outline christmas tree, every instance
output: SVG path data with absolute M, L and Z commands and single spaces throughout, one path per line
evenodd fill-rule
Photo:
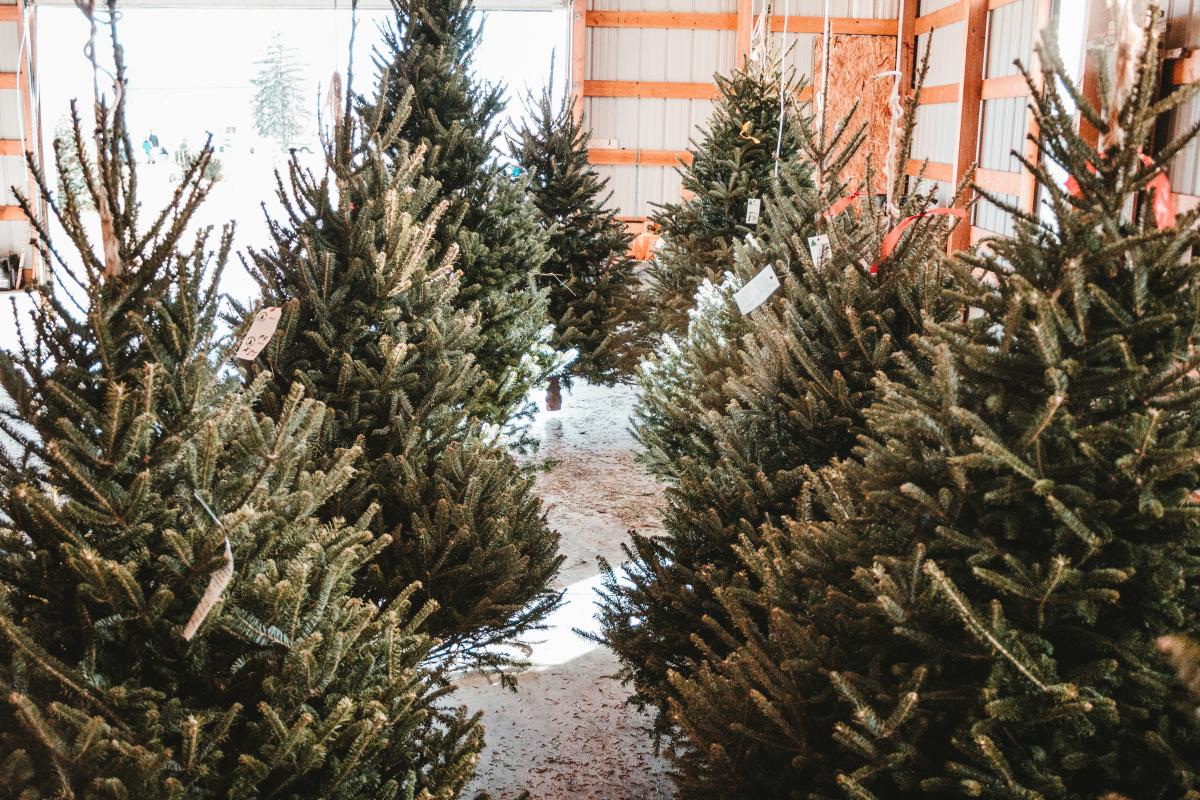
M 258 70 L 250 82 L 255 89 L 252 106 L 255 128 L 259 136 L 276 142 L 284 152 L 303 133 L 307 116 L 302 76 L 303 65 L 299 62 L 296 49 L 286 45 L 280 33 L 275 33 L 269 41 L 264 57 L 255 63 Z
M 351 480 L 359 452 L 346 448 L 326 471 L 312 471 L 308 457 L 324 424 L 324 407 L 293 391 L 276 421 L 251 411 L 262 382 L 244 394 L 221 376 L 214 333 L 218 311 L 217 281 L 230 248 L 232 230 L 192 232 L 190 225 L 211 184 L 202 175 L 211 150 L 202 151 L 166 208 L 142 222 L 136 194 L 134 150 L 124 123 L 125 67 L 113 30 L 115 81 L 112 101 L 97 99 L 95 158 L 83 171 L 85 190 L 100 214 L 98 247 L 72 189 L 60 203 L 31 159 L 41 194 L 64 233 L 63 241 L 51 241 L 28 200 L 21 197 L 43 256 L 54 263 L 58 286 L 39 288 L 40 302 L 17 352 L 0 353 L 0 383 L 10 399 L 0 418 L 5 438 L 0 467 L 0 689 L 0 792 L 7 797 L 204 797 L 379 798 L 455 797 L 470 776 L 481 742 L 477 719 L 437 707 L 447 690 L 442 676 L 423 667 L 433 642 L 419 630 L 430 609 L 414 610 L 411 587 L 375 605 L 349 596 L 354 574 L 382 546 L 364 530 L 372 512 L 349 522 L 322 523 L 312 511 Z M 76 115 L 74 138 L 85 140 Z
M 925 216 L 933 205 L 932 196 L 908 192 L 904 170 L 888 170 L 889 193 L 877 200 L 840 176 L 863 142 L 865 128 L 850 126 L 850 116 L 826 135 L 805 125 L 799 132 L 814 185 L 795 176 L 779 183 L 760 235 L 766 245 L 740 247 L 740 255 L 779 253 L 775 269 L 782 277 L 781 295 L 742 318 L 739 336 L 692 340 L 691 364 L 716 368 L 693 377 L 712 394 L 686 402 L 658 374 L 647 372 L 637 427 L 652 467 L 669 485 L 664 515 L 665 537 L 634 536 L 629 580 L 608 580 L 603 611 L 605 641 L 619 653 L 638 702 L 658 709 L 660 731 L 673 731 L 680 722 L 677 687 L 705 658 L 723 651 L 730 638 L 710 644 L 697 637 L 714 626 L 732 626 L 722 597 L 756 589 L 734 547 L 761 542 L 763 525 L 795 512 L 807 471 L 847 455 L 865 427 L 863 412 L 874 396 L 873 382 L 878 375 L 899 369 L 906 340 L 927 318 L 945 319 L 958 314 L 958 306 L 944 299 L 938 265 L 949 227 L 943 214 Z M 898 107 L 893 164 L 906 164 L 913 129 L 915 100 L 904 113 Z M 915 223 L 892 253 L 885 251 L 889 231 L 911 216 Z M 827 250 L 810 249 L 809 236 L 827 236 Z M 689 788 L 693 767 L 685 759 L 681 787 Z M 741 314 L 722 303 L 726 316 Z M 864 185 L 877 183 L 869 170 Z M 744 796 L 757 796 L 747 784 Z
M 702 140 L 691 147 L 691 163 L 680 169 L 686 200 L 661 206 L 651 218 L 660 224 L 665 246 L 647 270 L 650 336 L 666 333 L 681 337 L 686 331 L 689 311 L 693 306 L 696 290 L 704 279 L 718 281 L 733 265 L 733 246 L 758 226 L 747 219 L 753 204 L 768 205 L 777 163 L 789 164 L 799 151 L 798 119 L 794 98 L 799 88 L 788 77 L 780 87 L 781 71 L 775 59 L 749 60 L 728 76 L 714 76 L 719 93 Z
M 378 507 L 369 527 L 378 538 L 391 540 L 360 577 L 359 592 L 377 602 L 418 580 L 417 601 L 435 600 L 439 608 L 426 620 L 427 630 L 441 641 L 435 655 L 455 665 L 500 666 L 508 662 L 495 646 L 535 627 L 559 599 L 549 587 L 560 563 L 557 534 L 548 528 L 530 477 L 468 412 L 482 377 L 472 357 L 479 343 L 477 318 L 454 304 L 460 277 L 452 270 L 456 249 L 434 261 L 434 238 L 447 203 L 434 204 L 437 184 L 422 176 L 424 153 L 420 146 L 408 154 L 391 140 L 403 121 L 404 103 L 388 129 L 381 128 L 384 107 L 359 99 L 338 124 L 327 148 L 325 173 L 314 176 L 293 159 L 279 195 L 287 216 L 271 223 L 272 248 L 251 253 L 248 268 L 262 286 L 262 305 L 282 307 L 279 333 L 248 370 L 251 379 L 267 370 L 273 375 L 261 404 L 272 417 L 281 413 L 294 382 L 331 409 L 322 439 L 332 460 L 341 448 L 362 447 L 365 462 L 354 480 L 321 508 L 322 519 L 354 519 Z
M 74 115 L 63 117 L 55 127 L 53 135 L 52 146 L 57 167 L 56 200 L 64 205 L 69 197 L 74 198 L 86 210 L 92 210 L 91 201 L 87 194 L 83 173 L 82 142 L 75 139 L 74 132 L 76 128 Z
M 608 204 L 611 194 L 587 161 L 590 133 L 585 131 L 569 97 L 556 105 L 548 89 L 530 104 L 530 117 L 509 140 L 511 156 L 530 176 L 532 198 L 549 237 L 550 256 L 541 271 L 540 282 L 549 295 L 549 314 L 554 326 L 553 347 L 562 352 L 574 350 L 577 354 L 565 377 L 581 377 L 592 383 L 606 385 L 631 377 L 640 349 L 632 322 L 640 318 L 640 295 L 629 252 L 631 238 Z M 555 394 L 558 376 L 551 378 L 551 396 Z
M 505 108 L 503 85 L 480 82 L 473 73 L 474 52 L 481 36 L 472 0 L 393 0 L 395 18 L 384 28 L 383 42 L 376 54 L 377 67 L 389 74 L 382 102 L 385 128 L 399 116 L 399 128 L 391 149 L 395 156 L 404 157 L 404 146 L 425 146 L 426 156 L 421 173 L 439 184 L 439 197 L 449 202 L 436 236 L 435 261 L 457 247 L 461 285 L 454 302 L 461 309 L 476 308 L 481 328 L 473 354 L 484 375 L 472 401 L 472 410 L 486 421 L 502 425 L 531 412 L 527 394 L 554 366 L 553 354 L 547 346 L 546 299 L 536 281 L 550 255 L 546 235 L 522 183 L 515 184 L 494 161 L 498 117 Z M 413 113 L 405 111 L 409 91 Z
M 1044 157 L 1071 173 L 1065 188 L 1040 164 L 1031 163 L 1048 218 L 1011 206 L 1017 233 L 947 263 L 948 296 L 972 310 L 965 318 L 928 322 L 901 369 L 881 378 L 857 455 L 814 476 L 796 517 L 742 553 L 759 592 L 725 592 L 725 609 L 734 623 L 711 635 L 722 647 L 691 680 L 680 681 L 677 717 L 698 765 L 693 772 L 710 797 L 757 787 L 756 797 L 796 797 L 796 785 L 813 795 L 870 798 L 929 796 L 1062 798 L 1194 796 L 1200 787 L 1200 736 L 1186 682 L 1176 681 L 1172 662 L 1189 657 L 1174 637 L 1195 638 L 1200 620 L 1192 571 L 1200 551 L 1200 519 L 1195 498 L 1200 428 L 1195 339 L 1200 321 L 1197 212 L 1175 217 L 1162 165 L 1197 135 L 1194 127 L 1149 155 L 1159 116 L 1195 96 L 1195 84 L 1158 100 L 1158 37 L 1150 24 L 1121 32 L 1114 43 L 1115 78 L 1104 73 L 1099 108 L 1081 97 L 1050 40 L 1039 47 L 1043 93 L 1033 101 Z M 1095 146 L 1077 132 L 1072 106 L 1100 133 Z M 735 737 L 711 724 L 712 708 L 739 721 Z M 753 758 L 734 781 L 717 773 L 749 755 Z

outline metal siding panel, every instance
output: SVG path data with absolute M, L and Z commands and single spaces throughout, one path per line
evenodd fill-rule
M 953 4 L 956 0 L 921 0 L 918 9 L 918 15 L 923 15 L 931 13 Z

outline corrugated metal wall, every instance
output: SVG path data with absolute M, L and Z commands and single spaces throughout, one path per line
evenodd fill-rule
M 733 70 L 736 54 L 735 30 L 673 30 L 630 28 L 587 28 L 585 40 L 585 80 L 658 81 L 710 83 L 715 73 L 727 74 Z M 593 135 L 593 147 L 632 150 L 687 150 L 712 111 L 712 102 L 703 100 L 608 97 L 585 97 L 583 105 L 585 123 Z M 630 165 L 596 165 L 597 173 L 608 179 L 613 195 L 610 204 L 625 216 L 645 216 L 652 213 L 654 204 L 679 200 L 681 182 L 674 167 Z M 737 13 L 736 0 L 589 0 L 588 11 L 666 11 L 688 13 Z M 896 18 L 900 0 L 830 0 L 829 11 L 831 17 Z M 806 78 L 812 73 L 813 46 L 817 34 L 773 34 L 773 43 L 788 48 L 789 63 Z M 775 0 L 773 12 L 776 16 L 822 16 L 826 0 Z M 766 3 L 756 0 L 754 13 L 762 13 Z

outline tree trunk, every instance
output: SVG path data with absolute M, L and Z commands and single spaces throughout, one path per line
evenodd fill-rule
M 551 377 L 546 396 L 546 409 L 549 411 L 559 411 L 562 406 L 562 397 L 559 377 Z

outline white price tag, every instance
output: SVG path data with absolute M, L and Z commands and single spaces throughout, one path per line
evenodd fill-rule
M 829 260 L 830 254 L 830 244 L 828 234 L 822 234 L 808 237 L 808 246 L 814 266 L 819 267 L 823 266 Z
M 743 315 L 749 314 L 773 294 L 779 287 L 779 280 L 772 267 L 767 266 L 744 286 L 734 294 L 735 302 Z
M 762 202 L 760 198 L 750 198 L 747 202 L 747 207 L 745 220 L 746 224 L 752 225 L 756 225 L 760 218 Z
M 244 337 L 235 354 L 236 358 L 244 360 L 254 360 L 265 347 L 275 333 L 281 317 L 281 307 L 267 307 L 257 313 L 250 328 Z

